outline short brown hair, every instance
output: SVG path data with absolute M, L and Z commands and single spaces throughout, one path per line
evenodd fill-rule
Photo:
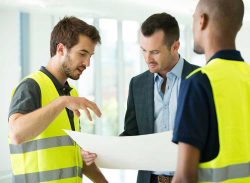
M 162 13 L 154 14 L 149 17 L 142 23 L 141 27 L 141 31 L 143 35 L 147 37 L 152 35 L 156 32 L 162 30 L 164 33 L 165 41 L 166 45 L 170 48 L 174 42 L 175 41 L 179 40 L 180 32 L 178 23 L 174 17 L 164 12 Z
M 99 33 L 99 31 L 93 26 L 88 24 L 82 20 L 79 19 L 71 16 L 72 17 L 65 17 L 61 20 L 56 25 L 51 33 L 50 44 L 50 54 L 52 58 L 56 53 L 56 49 L 58 44 L 61 43 L 66 46 L 67 50 L 71 48 L 78 43 L 79 39 L 79 35 L 84 35 L 88 37 L 95 43 L 101 43 L 101 39 Z

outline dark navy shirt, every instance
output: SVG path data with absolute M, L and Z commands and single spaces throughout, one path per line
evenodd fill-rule
M 27 78 L 20 83 L 16 89 L 14 94 L 12 98 L 9 110 L 9 118 L 12 114 L 17 113 L 26 114 L 31 112 L 41 107 L 41 91 L 39 86 L 37 82 L 31 78 Z M 60 96 L 66 95 L 70 95 L 71 88 L 67 82 L 66 82 L 63 87 L 58 80 L 44 67 L 41 67 L 40 71 L 47 75 L 52 81 L 56 88 Z M 75 130 L 74 123 L 74 115 L 72 111 L 66 108 L 67 113 L 70 121 L 72 131 L 73 130 Z
M 174 143 L 183 142 L 192 145 L 200 150 L 201 154 L 200 162 L 205 162 L 209 161 L 213 159 L 218 155 L 219 149 L 218 127 L 216 114 L 214 100 L 211 87 L 210 82 L 206 74 L 203 74 L 199 71 L 187 79 L 183 81 L 180 88 L 180 92 L 178 102 L 177 112 L 175 122 L 175 126 L 172 140 Z M 244 61 L 239 51 L 233 50 L 223 50 L 216 53 L 210 60 L 217 58 L 226 59 L 224 60 Z

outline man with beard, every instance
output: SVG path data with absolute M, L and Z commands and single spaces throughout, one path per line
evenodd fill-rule
M 249 64 L 245 62 L 241 55 L 240 51 L 236 50 L 235 38 L 242 25 L 244 12 L 244 5 L 242 0 L 200 0 L 196 8 L 193 18 L 194 48 L 195 52 L 200 53 L 205 53 L 207 65 L 191 74 L 183 83 L 180 93 L 173 138 L 174 142 L 178 143 L 178 161 L 176 173 L 173 182 L 178 183 L 211 182 L 242 183 L 246 183 L 250 182 L 250 132 L 250 68 Z
M 14 89 L 9 112 L 9 130 L 10 148 L 13 176 L 13 182 L 19 183 L 20 182 L 30 183 L 37 182 L 67 182 L 82 183 L 82 172 L 94 182 L 108 182 L 94 163 L 90 166 L 86 166 L 82 159 L 82 152 L 79 146 L 74 142 L 70 138 L 62 129 L 80 131 L 79 121 L 80 109 L 84 110 L 90 120 L 92 120 L 89 110 L 92 110 L 99 118 L 102 114 L 96 104 L 82 97 L 78 97 L 76 89 L 68 84 L 67 79 L 77 80 L 85 69 L 90 65 L 90 58 L 94 53 L 95 45 L 101 41 L 99 33 L 96 28 L 75 17 L 65 17 L 55 26 L 51 34 L 50 45 L 50 51 L 51 57 L 46 67 L 41 67 L 41 69 L 29 75 Z

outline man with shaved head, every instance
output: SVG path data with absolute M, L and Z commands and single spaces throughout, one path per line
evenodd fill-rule
M 176 173 L 172 183 L 217 182 L 226 182 L 249 183 L 250 181 L 250 116 L 250 66 L 243 59 L 240 52 L 236 50 L 235 40 L 237 34 L 241 27 L 244 13 L 244 5 L 242 0 L 200 0 L 193 15 L 194 51 L 201 54 L 205 53 L 207 64 L 205 67 L 198 69 L 189 75 L 187 79 L 183 81 L 180 92 L 173 136 L 173 142 L 178 143 L 178 160 Z

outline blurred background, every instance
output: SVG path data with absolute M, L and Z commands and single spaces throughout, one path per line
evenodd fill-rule
M 0 47 L 0 72 L 2 78 L 0 82 L 0 119 L 1 123 L 0 128 L 0 183 L 4 183 L 11 182 L 11 170 L 9 157 L 8 138 L 8 112 L 11 90 L 19 83 L 20 79 L 32 72 L 39 69 L 41 65 L 46 66 L 49 59 L 49 48 L 50 34 L 54 26 L 59 20 L 65 16 L 75 16 L 97 27 L 101 34 L 102 44 L 97 47 L 94 55 L 91 61 L 91 66 L 86 70 L 78 81 L 69 81 L 78 88 L 79 95 L 95 101 L 101 109 L 103 114 L 102 118 L 89 122 L 83 114 L 81 117 L 81 128 L 83 132 L 104 135 L 116 136 L 123 131 L 124 116 L 126 108 L 126 104 L 129 82 L 131 78 L 147 69 L 142 56 L 138 42 L 138 31 L 142 22 L 151 14 L 165 12 L 169 13 L 176 17 L 180 27 L 181 35 L 180 39 L 181 45 L 180 54 L 191 63 L 198 65 L 205 65 L 205 60 L 204 56 L 193 53 L 192 28 L 192 15 L 198 0 L 192 0 L 126 0 L 32 0 L 0 0 L 0 38 L 1 42 Z M 237 48 L 242 51 L 243 59 L 250 61 L 249 41 L 250 23 L 250 0 L 244 0 L 245 6 L 245 14 L 243 26 L 237 38 Z M 135 182 L 137 173 L 135 170 L 113 170 L 103 169 L 104 174 L 111 183 L 128 183 Z M 84 182 L 91 182 L 84 177 Z

